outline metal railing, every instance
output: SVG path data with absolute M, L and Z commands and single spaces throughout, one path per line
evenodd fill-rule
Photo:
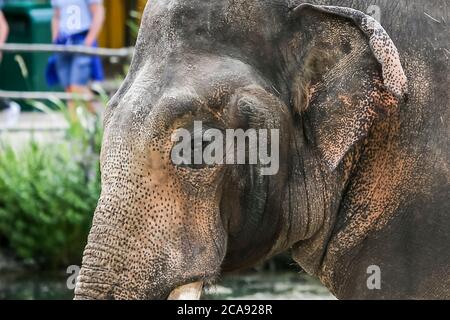
M 77 100 L 89 102 L 99 100 L 99 98 L 93 94 L 78 94 L 62 92 L 41 92 L 33 91 L 35 92 L 19 91 L 10 91 L 0 90 L 0 98 L 6 99 L 17 100 L 48 100 L 50 97 L 65 101 L 70 100 Z
M 39 44 L 26 44 L 8 43 L 0 46 L 0 51 L 7 52 L 24 52 L 67 53 L 82 54 L 89 55 L 93 55 L 103 57 L 110 57 L 127 58 L 131 57 L 134 51 L 134 47 L 129 47 L 117 49 L 103 48 L 72 45 Z
M 92 47 L 73 45 L 38 44 L 26 44 L 8 43 L 0 46 L 0 52 L 10 53 L 15 52 L 23 52 L 58 53 L 67 53 L 80 54 L 104 57 L 124 59 L 130 59 L 134 52 L 134 47 L 129 47 L 116 49 Z M 0 98 L 7 99 L 11 99 L 26 100 L 30 99 L 37 100 L 47 100 L 50 96 L 61 100 L 73 100 L 94 101 L 98 100 L 98 96 L 91 94 L 76 94 L 61 92 L 40 92 L 10 91 L 0 90 Z

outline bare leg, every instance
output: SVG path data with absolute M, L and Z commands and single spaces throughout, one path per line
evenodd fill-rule
M 92 94 L 92 92 L 87 86 L 71 85 L 69 88 L 70 92 L 76 94 L 81 94 L 79 95 L 88 94 L 88 95 Z M 90 113 L 95 114 L 96 114 L 94 106 L 91 101 L 87 103 L 87 108 Z M 74 114 L 76 114 L 76 108 L 74 103 L 72 101 L 72 106 Z M 69 103 L 69 111 L 71 107 Z
M 75 121 L 76 121 L 77 117 L 76 112 L 76 106 L 74 101 L 70 100 L 68 100 L 67 103 L 69 115 L 69 117 L 72 122 Z M 72 93 L 72 87 L 70 86 L 65 89 L 66 93 Z

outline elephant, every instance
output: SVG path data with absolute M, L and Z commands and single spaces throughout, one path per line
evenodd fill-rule
M 102 188 L 85 249 L 75 291 L 75 299 L 164 299 L 183 296 L 189 289 L 197 297 L 203 285 L 213 285 L 222 274 L 249 268 L 287 250 L 297 264 L 307 273 L 317 278 L 339 299 L 450 299 L 450 160 L 449 55 L 449 2 L 437 0 L 374 0 L 370 2 L 359 0 L 216 0 L 154 0 L 147 3 L 129 71 L 120 88 L 109 102 L 104 115 L 104 137 L 100 156 Z M 273 175 L 262 174 L 263 163 L 173 163 L 174 132 L 182 128 L 193 134 L 195 121 L 217 131 L 257 129 L 278 130 L 279 138 L 265 141 L 278 147 L 279 167 Z M 203 141 L 195 148 L 207 148 L 209 144 Z M 378 11 L 377 20 L 369 14 Z

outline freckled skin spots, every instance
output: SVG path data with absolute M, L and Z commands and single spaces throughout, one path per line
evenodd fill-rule
M 308 2 L 332 7 L 297 6 L 304 1 L 249 1 L 237 0 L 203 1 L 149 1 L 144 15 L 135 55 L 126 80 L 107 108 L 101 158 L 102 190 L 83 257 L 83 265 L 75 292 L 76 298 L 119 299 L 164 299 L 178 286 L 201 280 L 212 284 L 222 272 L 249 267 L 287 249 L 303 269 L 316 276 L 339 298 L 450 297 L 449 270 L 450 216 L 448 120 L 448 91 L 443 80 L 448 73 L 443 54 L 435 54 L 439 67 L 429 60 L 429 44 L 415 47 L 387 22 L 388 31 L 359 11 L 336 8 L 336 4 L 366 11 L 367 2 L 360 0 L 312 0 Z M 172 134 L 179 128 L 193 129 L 193 121 L 201 121 L 209 127 L 220 129 L 276 128 L 280 130 L 280 170 L 275 176 L 263 176 L 259 165 L 176 166 L 171 162 Z M 368 292 L 366 285 L 366 267 L 371 264 L 381 266 L 384 290 Z M 443 30 L 423 28 L 438 38 Z M 375 0 L 384 10 L 388 8 L 384 0 Z M 413 15 L 419 25 L 426 23 Z M 438 9 L 448 15 L 448 7 Z

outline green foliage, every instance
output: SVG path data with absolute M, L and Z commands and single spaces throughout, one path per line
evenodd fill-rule
M 137 39 L 139 31 L 139 25 L 141 18 L 142 20 L 142 15 L 139 11 L 133 10 L 131 10 L 129 14 L 130 18 L 128 19 L 126 23 L 130 31 L 131 36 L 134 41 L 133 42 Z
M 99 161 L 98 157 L 102 133 L 99 118 L 90 115 L 79 107 L 78 120 L 69 121 L 69 126 L 65 138 L 55 143 L 39 143 L 31 141 L 17 150 L 4 143 L 0 144 L 0 236 L 4 238 L 8 246 L 22 259 L 29 260 L 52 267 L 80 262 L 81 253 L 84 246 L 92 217 L 100 191 Z M 45 105 L 35 102 L 30 102 L 37 108 L 47 111 Z M 54 101 L 58 108 L 66 110 L 65 105 L 59 101 Z

